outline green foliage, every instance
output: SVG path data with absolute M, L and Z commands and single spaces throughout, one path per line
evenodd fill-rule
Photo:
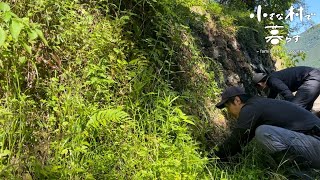
M 107 109 L 109 110 L 100 111 L 96 114 L 94 114 L 88 122 L 86 126 L 90 128 L 91 127 L 94 129 L 106 128 L 109 121 L 113 122 L 126 121 L 130 119 L 128 119 L 128 115 L 127 113 L 117 109 Z
M 0 115 L 0 179 L 95 179 L 236 179 L 257 178 L 264 174 L 259 166 L 251 166 L 248 162 L 243 166 L 238 164 L 233 168 L 220 166 L 216 160 L 206 158 L 204 134 L 208 131 L 207 123 L 213 113 L 205 108 L 213 106 L 221 90 L 220 86 L 223 76 L 221 65 L 202 52 L 196 33 L 203 33 L 205 24 L 214 17 L 223 28 L 239 23 L 235 15 L 226 15 L 223 7 L 215 3 L 208 3 L 199 0 L 179 1 L 164 0 L 160 1 L 150 0 L 94 1 L 25 0 L 13 2 L 9 0 L 0 3 L 0 81 L 1 88 Z M 215 15 L 202 14 L 190 10 L 191 6 L 200 6 L 200 10 L 207 11 Z
M 0 9 L 2 12 L 6 12 L 10 11 L 10 7 L 7 3 L 1 2 L 0 3 Z
M 303 51 L 295 53 L 296 52 L 290 53 L 288 53 L 287 49 L 286 49 L 284 44 L 282 42 L 282 44 L 275 46 L 271 49 L 271 51 L 273 58 L 277 61 L 280 66 L 279 68 L 292 67 L 296 66 L 299 61 L 304 60 L 306 55 L 305 54 Z
M 262 27 L 278 25 L 279 26 L 284 26 L 284 28 L 280 29 L 279 35 L 286 37 L 289 35 L 290 30 L 289 25 L 289 21 L 284 18 L 280 19 L 276 18 L 263 18 L 261 22 L 258 22 L 255 17 L 254 19 L 249 18 L 250 13 L 256 13 L 256 9 L 258 5 L 261 5 L 264 13 L 270 14 L 274 13 L 278 14 L 285 14 L 292 5 L 297 9 L 297 7 L 303 7 L 306 11 L 304 0 L 291 0 L 287 1 L 275 0 L 267 0 L 269 1 L 261 0 L 245 0 L 247 1 L 239 0 L 220 0 L 219 3 L 226 4 L 228 8 L 224 8 L 230 13 L 233 14 L 235 13 L 240 14 L 235 16 L 238 22 L 247 22 L 251 21 L 252 23 L 256 25 L 259 23 L 258 28 Z M 270 35 L 270 32 L 267 30 L 260 30 L 256 31 L 260 33 L 262 37 L 266 37 Z M 242 12 L 246 12 L 244 18 Z M 251 28 L 255 28 L 255 26 L 248 26 Z M 269 47 L 269 49 L 273 47 Z
M 0 48 L 1 52 L 0 57 L 0 72 L 1 76 L 0 81 L 2 92 L 11 93 L 16 93 L 17 97 L 18 95 L 24 89 L 31 84 L 30 72 L 32 72 L 32 68 L 35 76 L 37 70 L 35 66 L 34 67 L 36 56 L 32 56 L 32 50 L 35 46 L 35 44 L 39 43 L 38 36 L 42 41 L 43 43 L 47 44 L 47 43 L 40 28 L 40 24 L 34 23 L 31 22 L 28 17 L 21 18 L 11 11 L 10 7 L 7 3 L 1 2 L 0 9 Z M 28 67 L 29 72 L 23 71 Z
M 220 0 L 218 1 L 222 4 L 225 4 L 232 8 L 237 9 L 243 9 L 254 10 L 255 7 L 259 5 L 263 6 L 265 12 L 268 12 L 268 14 L 272 12 L 283 13 L 290 8 L 290 6 L 294 4 L 295 3 L 300 3 L 304 1 L 300 0 L 294 0 L 284 1 L 286 2 L 279 0 L 267 0 L 269 1 L 261 0 L 245 0 L 247 1 L 239 0 Z
M 17 15 L 10 11 L 10 8 L 8 4 L 1 2 L 0 14 L 2 23 L 1 24 L 1 31 L 2 37 L 0 42 L 1 46 L 5 45 L 8 49 L 10 45 L 9 44 L 12 40 L 15 45 L 22 44 L 27 52 L 31 54 L 31 47 L 28 43 L 28 42 L 32 44 L 34 40 L 38 38 L 38 35 L 46 44 L 46 40 L 45 40 L 42 32 L 39 28 L 39 24 L 29 22 L 29 18 L 25 17 L 26 18 L 19 18 Z M 7 38 L 7 33 L 9 34 L 8 39 Z M 4 44 L 6 41 L 6 39 L 8 44 Z M 8 28 L 9 30 L 10 33 L 8 33 Z M 25 34 L 20 34 L 23 32 Z M 3 29 L 3 27 L 5 28 L 7 29 Z

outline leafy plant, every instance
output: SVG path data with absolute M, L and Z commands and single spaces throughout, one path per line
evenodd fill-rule
M 101 1 L 47 0 L 35 1 L 29 0 L 15 1 L 7 0 L 0 3 L 0 128 L 0 179 L 166 179 L 253 179 L 262 176 L 271 177 L 264 172 L 265 168 L 259 160 L 260 152 L 255 151 L 242 158 L 243 164 L 237 163 L 224 167 L 216 158 L 208 159 L 206 146 L 218 143 L 218 141 L 207 141 L 206 134 L 219 135 L 217 128 L 211 121 L 223 117 L 213 108 L 221 89 L 224 76 L 222 65 L 205 53 L 201 41 L 207 38 L 205 32 L 209 26 L 215 27 L 222 36 L 235 36 L 229 30 L 235 33 L 241 25 L 245 28 L 253 26 L 251 21 L 239 21 L 239 14 L 244 18 L 245 12 L 235 12 L 220 5 L 198 0 L 183 1 L 179 0 L 143 0 Z M 256 45 L 249 45 L 248 49 L 254 49 Z M 254 27 L 254 31 L 260 31 L 259 27 Z

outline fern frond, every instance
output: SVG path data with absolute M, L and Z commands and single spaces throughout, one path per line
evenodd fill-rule
M 100 127 L 106 127 L 109 122 L 114 122 L 118 123 L 122 121 L 125 121 L 130 119 L 129 114 L 119 109 L 106 109 L 108 110 L 104 110 L 100 111 L 93 115 L 87 123 L 87 128 L 92 127 L 96 129 Z

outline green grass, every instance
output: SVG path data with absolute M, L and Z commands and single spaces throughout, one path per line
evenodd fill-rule
M 59 179 L 268 179 L 281 176 L 281 172 L 276 172 L 264 162 L 267 156 L 262 151 L 252 147 L 243 156 L 239 156 L 230 164 L 220 163 L 216 158 L 208 159 L 207 155 L 211 146 L 218 144 L 218 140 L 208 141 L 206 135 L 220 136 L 219 132 L 211 120 L 219 118 L 218 111 L 213 108 L 223 82 L 223 70 L 220 64 L 202 54 L 199 42 L 190 26 L 201 30 L 209 18 L 189 10 L 191 6 L 197 5 L 219 19 L 218 26 L 226 34 L 235 29 L 237 24 L 235 15 L 225 15 L 221 6 L 197 0 L 183 1 L 155 0 L 113 1 L 67 1 L 47 0 L 38 1 L 24 0 L 15 2 L 9 0 L 5 1 L 11 8 L 10 13 L 15 13 L 16 19 L 23 21 L 23 29 L 18 25 L 11 31 L 12 21 L 4 21 L 4 12 L 0 10 L 0 25 L 7 35 L 2 44 L 0 38 L 0 95 L 0 179 Z M 243 22 L 242 27 L 251 22 Z M 34 30 L 38 36 L 32 36 Z

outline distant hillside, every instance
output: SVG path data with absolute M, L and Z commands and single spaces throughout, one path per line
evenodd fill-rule
M 297 64 L 300 65 L 304 65 L 316 67 L 320 67 L 320 24 L 317 25 L 312 27 L 306 31 L 300 34 L 301 37 L 297 43 L 293 42 L 288 43 L 287 46 L 286 46 L 289 52 L 303 51 L 306 53 L 306 57 L 305 61 L 301 61 Z

